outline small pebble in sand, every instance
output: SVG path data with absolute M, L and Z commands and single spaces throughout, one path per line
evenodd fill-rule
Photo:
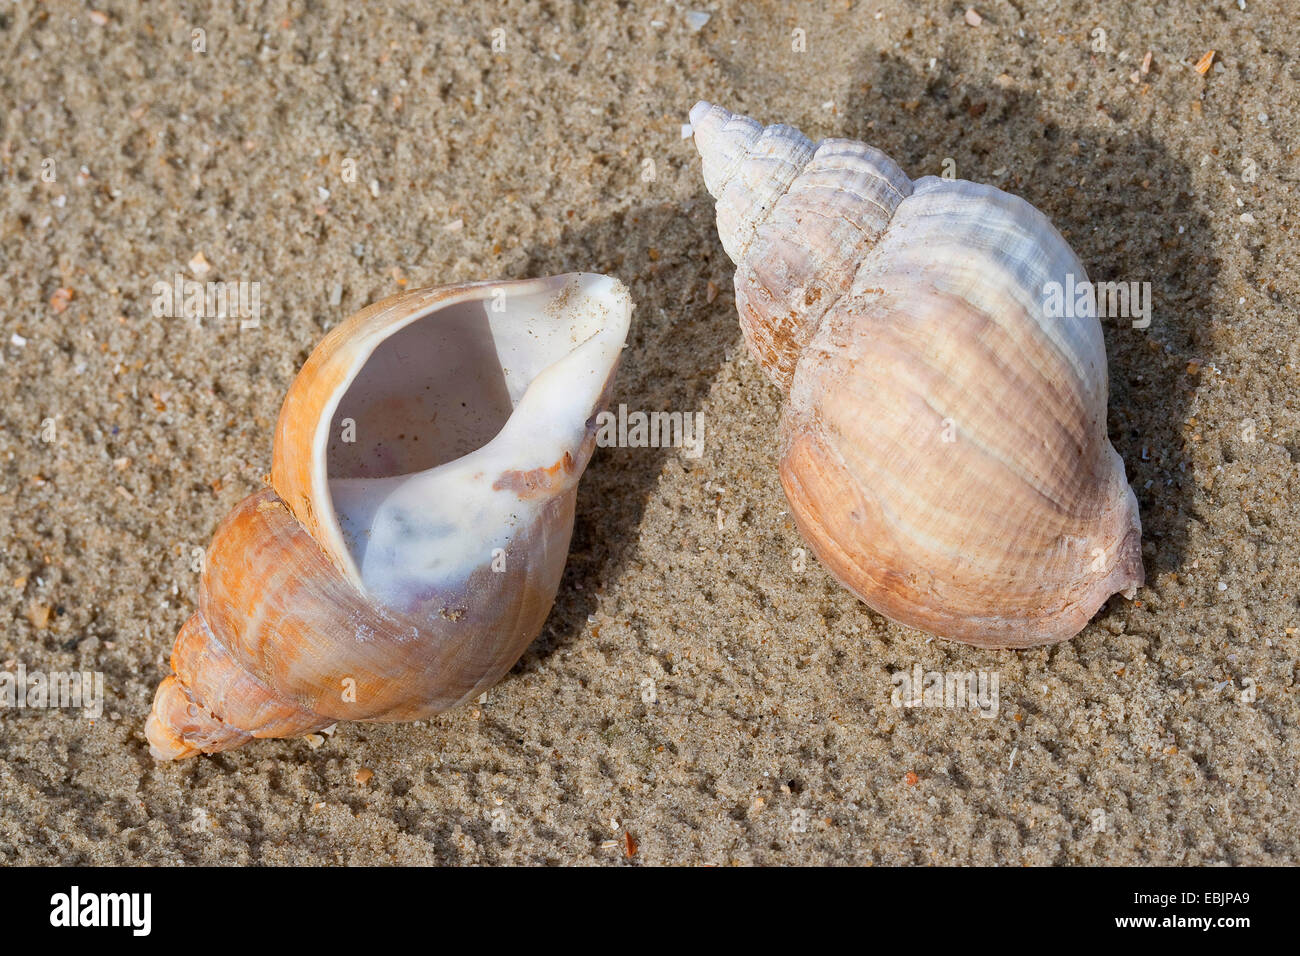
M 204 255 L 202 251 L 197 251 L 188 262 L 188 267 L 197 279 L 203 279 L 211 270 L 211 266 Z
M 464 224 L 463 219 L 458 218 L 448 223 L 444 226 L 444 230 L 448 232 L 457 232 L 463 229 Z
M 979 27 L 982 23 L 982 16 L 973 8 L 968 8 L 965 12 L 965 22 L 972 27 Z
M 319 734 L 313 733 L 307 735 L 303 738 L 311 749 L 317 749 L 325 743 L 325 738 Z
M 64 287 L 59 287 L 52 295 L 49 303 L 51 308 L 56 314 L 60 314 L 65 311 L 72 300 L 76 296 L 74 290 Z
M 1212 49 L 1204 54 L 1195 66 L 1195 71 L 1203 75 L 1207 73 L 1213 64 L 1216 51 Z
M 363 767 L 354 774 L 354 780 L 359 784 L 363 786 L 367 785 L 374 775 L 373 771 L 368 768 Z
M 692 10 L 687 12 L 685 16 L 686 23 L 691 33 L 699 33 L 709 21 L 712 15 L 708 12 Z
M 51 610 L 50 606 L 42 603 L 33 603 L 28 608 L 27 615 L 33 626 L 38 629 L 43 629 L 48 626 Z

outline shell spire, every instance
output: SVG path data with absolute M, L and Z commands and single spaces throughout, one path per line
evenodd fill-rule
M 851 283 L 858 264 L 887 227 L 896 208 L 912 191 L 912 180 L 882 151 L 852 140 L 830 139 L 814 144 L 797 129 L 781 124 L 764 127 L 752 119 L 700 101 L 690 112 L 692 130 L 702 162 L 706 187 L 717 202 L 717 227 L 724 248 L 737 267 L 735 286 L 740 321 L 751 353 L 779 386 L 788 390 L 799 351 L 810 341 L 822 319 Z
M 691 110 L 690 117 L 694 138 L 703 162 L 703 174 L 707 188 L 716 201 L 719 233 L 724 248 L 733 262 L 740 263 L 758 228 L 813 154 L 813 144 L 797 130 L 787 126 L 764 127 L 749 117 L 733 114 L 721 107 L 700 102 Z

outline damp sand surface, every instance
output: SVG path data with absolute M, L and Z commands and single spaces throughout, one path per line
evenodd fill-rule
M 269 4 L 237 14 L 173 4 L 18 2 L 0 12 L 0 358 L 0 663 L 7 669 L 102 672 L 105 700 L 99 720 L 59 711 L 0 711 L 0 863 L 1136 864 L 1296 863 L 1300 841 L 1298 469 L 1297 74 L 1293 4 L 981 3 L 975 27 L 959 5 L 936 3 L 497 4 Z M 975 651 L 892 624 L 849 596 L 802 547 L 776 476 L 779 394 L 745 352 L 698 159 L 680 127 L 700 97 L 810 134 L 869 139 L 915 176 L 950 171 L 1027 197 L 1066 235 L 1095 279 L 1151 282 L 1151 326 L 1106 321 L 1111 435 L 1140 501 L 1147 583 L 1130 602 L 1116 596 L 1077 638 L 1047 650 Z M 407 287 L 577 270 L 614 273 L 638 303 L 614 398 L 632 409 L 704 413 L 705 451 L 696 459 L 671 449 L 600 448 L 582 482 L 572 551 L 558 600 L 541 636 L 486 699 L 414 725 L 344 725 L 320 740 L 273 741 L 169 766 L 151 761 L 141 729 L 176 632 L 196 606 L 195 555 L 237 500 L 263 487 L 279 403 L 294 373 L 324 332 L 361 307 Z M 177 277 L 259 283 L 259 324 L 153 316 L 154 286 Z M 894 674 L 920 672 L 997 674 L 997 710 L 893 707 Z

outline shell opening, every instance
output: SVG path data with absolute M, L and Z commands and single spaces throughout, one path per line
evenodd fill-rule
M 502 430 L 522 394 L 517 385 L 536 369 L 520 368 L 512 390 L 510 353 L 532 317 L 518 304 L 494 323 L 485 302 L 468 300 L 437 310 L 402 328 L 377 347 L 344 392 L 334 412 L 326 454 L 326 471 L 329 479 L 386 478 L 428 470 L 471 453 L 491 441 Z M 562 355 L 564 343 L 544 343 L 535 357 L 544 364 Z
M 464 296 L 417 313 L 361 355 L 318 437 L 317 460 L 329 491 L 323 529 L 334 552 L 363 589 L 401 610 L 426 609 L 435 593 L 488 563 L 496 549 L 506 549 L 532 509 L 546 502 L 523 503 L 511 488 L 492 487 L 502 476 L 549 468 L 568 458 L 572 487 L 586 462 L 582 450 L 589 422 L 613 373 L 626 334 L 631 307 L 626 291 L 615 279 L 590 273 L 470 287 Z

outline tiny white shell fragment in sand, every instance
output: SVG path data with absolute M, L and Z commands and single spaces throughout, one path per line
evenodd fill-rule
M 699 33 L 707 24 L 711 18 L 711 14 L 707 12 L 694 10 L 686 13 L 685 18 L 688 27 L 692 33 Z

